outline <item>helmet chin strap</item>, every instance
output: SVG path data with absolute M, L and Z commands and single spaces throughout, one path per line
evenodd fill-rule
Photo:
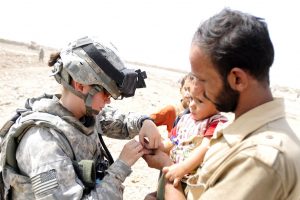
M 99 112 L 99 111 L 92 109 L 92 100 L 94 95 L 99 92 L 103 90 L 98 86 L 92 86 L 91 90 L 88 93 L 85 97 L 84 100 L 85 101 L 86 113 L 87 116 L 97 115 Z
M 97 93 L 102 91 L 102 89 L 101 87 L 96 85 L 97 86 L 92 86 L 91 90 L 85 96 L 83 93 L 79 92 L 72 87 L 72 86 L 67 83 L 62 79 L 60 81 L 63 86 L 65 87 L 74 94 L 84 100 L 86 109 L 86 115 L 89 116 L 97 115 L 99 112 L 99 111 L 92 109 L 92 102 L 93 96 Z

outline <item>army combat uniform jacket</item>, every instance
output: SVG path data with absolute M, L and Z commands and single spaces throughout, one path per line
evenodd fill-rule
M 89 126 L 84 126 L 82 122 L 73 117 L 72 114 L 61 105 L 58 98 L 54 96 L 53 98 L 45 98 L 31 99 L 29 102 L 30 106 L 34 112 L 29 114 L 25 113 L 16 123 L 16 127 L 25 117 L 35 114 L 38 116 L 44 113 L 50 114 L 57 118 L 57 125 L 64 134 L 59 134 L 57 129 L 40 125 L 32 126 L 24 135 L 19 143 L 16 152 L 16 158 L 20 176 L 16 176 L 10 168 L 4 169 L 3 174 L 5 183 L 10 185 L 12 199 L 57 199 L 61 200 L 66 199 L 113 199 L 115 200 L 123 198 L 123 183 L 125 179 L 131 172 L 131 168 L 125 164 L 122 160 L 116 160 L 108 169 L 106 174 L 102 180 L 99 180 L 95 187 L 87 192 L 82 181 L 78 176 L 74 167 L 74 161 L 88 160 L 92 161 L 96 164 L 103 159 L 103 153 L 97 132 L 94 128 L 101 130 L 101 123 L 105 124 L 103 134 L 115 138 L 131 138 L 137 134 L 141 126 L 141 116 L 131 114 L 126 117 L 109 107 L 103 110 L 101 114 L 97 118 L 96 123 Z
M 285 199 L 292 200 L 300 200 L 300 143 L 293 129 L 288 122 L 284 110 L 284 103 L 282 99 L 276 99 L 251 110 L 239 117 L 231 124 L 219 132 L 211 141 L 211 147 L 207 152 L 204 159 L 203 166 L 199 168 L 196 175 L 188 180 L 188 186 L 186 190 L 187 195 L 187 199 L 201 199 L 210 200 L 214 199 L 239 200 L 267 200 L 281 200 Z

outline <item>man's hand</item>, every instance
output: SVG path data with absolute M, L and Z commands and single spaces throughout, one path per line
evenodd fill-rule
M 159 146 L 161 142 L 161 136 L 157 127 L 152 120 L 145 120 L 143 123 L 143 124 L 139 133 L 139 140 L 140 142 L 145 148 L 150 149 L 157 149 Z M 146 140 L 145 142 L 145 138 L 147 138 Z
M 169 158 L 168 154 L 164 153 L 164 152 L 159 150 L 155 150 L 153 153 L 153 154 L 146 155 L 146 153 L 143 157 L 144 159 L 147 163 L 150 168 L 153 168 L 161 170 L 164 166 L 165 167 L 169 166 L 173 164 L 172 160 Z

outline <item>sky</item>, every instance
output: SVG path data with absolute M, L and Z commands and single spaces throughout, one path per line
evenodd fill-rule
M 242 11 L 264 18 L 267 22 L 270 34 L 275 50 L 275 60 L 271 70 L 271 84 L 300 88 L 300 64 L 298 60 L 300 43 L 300 28 L 299 24 L 300 14 L 297 0 L 274 1 L 269 0 L 185 0 L 67 0 L 0 0 L 0 38 L 8 39 L 26 42 L 34 41 L 41 44 L 57 48 L 62 48 L 69 42 L 83 36 L 87 35 L 103 37 L 112 41 L 119 50 L 122 56 L 126 60 L 189 71 L 190 67 L 188 57 L 192 36 L 200 23 L 220 11 L 225 7 Z

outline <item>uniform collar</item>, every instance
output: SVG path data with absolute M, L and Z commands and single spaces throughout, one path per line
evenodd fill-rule
M 240 142 L 248 135 L 264 125 L 272 121 L 285 117 L 285 111 L 284 100 L 281 98 L 276 98 L 269 102 L 263 104 L 245 113 L 235 120 L 232 123 L 222 130 L 224 138 L 230 146 L 236 145 L 235 144 Z

